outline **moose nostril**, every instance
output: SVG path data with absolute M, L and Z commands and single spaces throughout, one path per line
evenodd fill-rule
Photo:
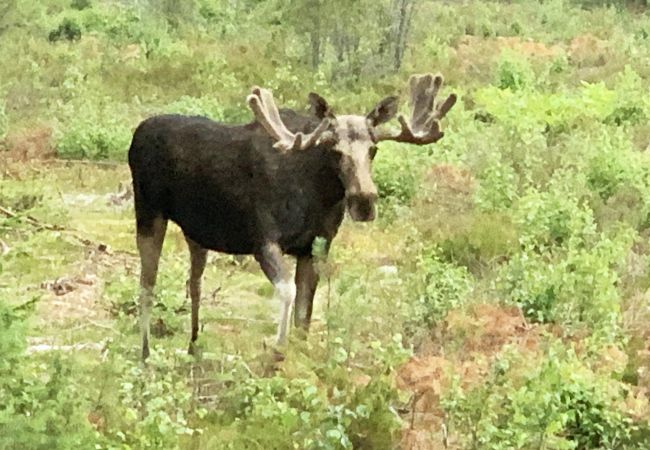
M 362 193 L 348 194 L 348 201 L 353 202 L 358 204 L 369 205 L 373 205 L 376 201 L 379 195 L 375 192 L 360 192 Z

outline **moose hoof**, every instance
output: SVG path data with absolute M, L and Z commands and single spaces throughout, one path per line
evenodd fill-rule
M 146 362 L 147 358 L 149 357 L 150 353 L 148 346 L 147 347 L 143 347 L 142 350 L 141 356 L 142 362 Z
M 191 341 L 188 348 L 188 353 L 189 355 L 197 357 L 200 356 L 200 349 L 196 342 L 192 341 Z
M 270 355 L 273 362 L 281 362 L 285 360 L 285 355 L 283 349 L 287 344 L 279 344 L 275 338 L 266 338 L 262 340 L 263 347 L 265 352 L 268 351 Z

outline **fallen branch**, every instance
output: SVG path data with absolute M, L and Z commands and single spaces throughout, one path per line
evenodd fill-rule
M 14 212 L 7 208 L 0 205 L 0 214 L 10 218 L 20 219 L 22 218 L 26 220 L 26 222 L 39 230 L 44 230 L 61 232 L 66 234 L 85 246 L 93 247 L 102 252 L 111 254 L 107 244 L 95 242 L 82 236 L 79 231 L 61 226 L 43 222 L 30 215 L 21 215 Z M 131 256 L 136 256 L 135 253 L 123 250 L 118 250 L 114 252 L 125 254 Z
M 1 238 L 0 240 L 0 250 L 1 248 L 0 256 L 6 256 L 11 250 L 11 249 Z
M 233 316 L 226 317 L 213 317 L 209 320 L 220 321 L 235 321 L 255 323 L 260 323 L 269 324 L 273 323 L 273 319 L 257 319 L 245 317 Z
M 72 165 L 70 164 L 87 165 L 98 166 L 115 167 L 119 167 L 126 166 L 126 162 L 104 161 L 83 160 L 79 159 L 49 159 L 42 162 L 51 164 Z
M 57 351 L 64 352 L 70 352 L 89 349 L 94 350 L 100 351 L 104 349 L 105 345 L 104 343 L 81 343 L 83 344 L 65 345 L 43 344 L 37 344 L 31 345 L 27 347 L 26 352 L 28 354 L 40 353 Z

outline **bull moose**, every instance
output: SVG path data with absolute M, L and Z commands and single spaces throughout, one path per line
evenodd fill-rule
M 189 352 L 193 354 L 198 334 L 201 281 L 208 250 L 234 254 L 254 255 L 266 277 L 272 282 L 282 307 L 275 342 L 283 345 L 287 335 L 291 309 L 295 299 L 295 325 L 308 330 L 318 278 L 312 255 L 313 240 L 321 236 L 329 244 L 335 236 L 347 209 L 353 221 L 374 221 L 377 190 L 371 175 L 371 163 L 381 141 L 389 140 L 419 145 L 434 143 L 443 137 L 439 122 L 457 101 L 454 93 L 438 104 L 434 102 L 443 82 L 442 75 L 413 75 L 409 81 L 411 113 L 409 120 L 399 115 L 400 130 L 393 132 L 378 129 L 397 114 L 397 96 L 386 97 L 366 115 L 335 115 L 325 99 L 314 93 L 309 93 L 310 115 L 299 114 L 292 110 L 278 110 L 270 91 L 255 86 L 246 100 L 257 121 L 241 125 L 227 125 L 201 117 L 162 115 L 146 119 L 136 128 L 128 156 L 133 181 L 138 249 L 141 260 L 139 307 L 143 360 L 149 355 L 149 324 L 160 255 L 168 221 L 172 220 L 182 228 L 190 253 L 189 289 L 191 300 L 191 336 Z M 295 283 L 283 258 L 283 253 L 296 257 Z

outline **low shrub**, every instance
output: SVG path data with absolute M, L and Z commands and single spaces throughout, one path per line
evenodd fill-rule
M 236 381 L 222 396 L 219 407 L 223 410 L 222 423 L 235 429 L 228 448 L 237 449 L 256 447 L 268 449 L 287 449 L 286 439 L 290 436 L 293 444 L 305 449 L 391 449 L 402 422 L 394 411 L 394 405 L 398 400 L 398 394 L 388 373 L 386 364 L 392 365 L 404 360 L 400 336 L 392 344 L 399 347 L 401 356 L 397 359 L 393 350 L 384 347 L 378 342 L 373 344 L 377 366 L 372 368 L 372 377 L 350 370 L 349 360 L 352 356 L 346 351 L 342 340 L 334 338 L 328 347 L 321 347 L 312 352 L 310 361 L 304 360 L 297 354 L 292 355 L 301 372 L 301 376 L 275 376 L 268 378 L 259 378 L 242 375 L 246 371 L 231 371 L 223 374 L 232 383 L 234 373 Z
M 59 157 L 69 159 L 100 159 L 125 160 L 133 133 L 133 128 L 137 122 L 129 122 L 126 105 L 119 105 L 111 103 L 108 99 L 103 99 L 97 104 L 84 103 L 80 105 L 77 100 L 63 106 L 65 119 L 58 127 L 55 133 L 55 149 Z
M 415 282 L 419 287 L 419 295 L 413 306 L 413 313 L 412 320 L 421 326 L 429 330 L 439 321 L 445 317 L 448 311 L 461 307 L 468 301 L 468 295 L 472 289 L 472 277 L 467 268 L 455 265 L 441 260 L 439 250 L 435 248 L 424 249 L 418 259 L 417 270 L 413 276 L 416 278 Z
M 111 420 L 106 434 L 111 441 L 127 448 L 156 449 L 163 448 L 178 449 L 183 437 L 192 436 L 202 431 L 191 422 L 192 417 L 203 417 L 206 413 L 205 409 L 196 407 L 192 392 L 189 388 L 185 362 L 190 358 L 186 355 L 176 355 L 174 350 L 168 351 L 154 348 L 144 367 L 139 361 L 122 360 L 113 362 L 113 366 L 118 368 L 120 373 L 118 378 L 119 388 L 117 410 L 110 411 L 109 417 Z
M 75 362 L 65 356 L 55 355 L 40 360 L 26 356 L 25 320 L 31 307 L 28 305 L 18 308 L 8 305 L 5 301 L 0 299 L 0 353 L 2 357 L 0 363 L 0 392 L 2 399 L 0 406 L 0 448 L 9 448 L 50 449 L 55 448 L 92 448 L 97 439 L 95 432 L 86 418 L 88 407 L 86 399 L 79 392 L 80 387 L 75 377 Z
M 634 416 L 625 401 L 627 393 L 626 386 L 612 378 L 612 373 L 593 370 L 587 362 L 559 342 L 551 342 L 546 349 L 534 351 L 527 349 L 508 348 L 497 360 L 486 381 L 464 389 L 457 383 L 443 400 L 443 405 L 455 427 L 454 434 L 460 436 L 467 448 L 486 448 L 499 449 L 522 448 L 547 448 L 564 449 L 587 448 L 642 448 L 634 446 L 633 435 L 636 429 L 648 426 L 641 423 L 635 423 Z
M 519 306 L 528 318 L 537 322 L 551 322 L 561 324 L 565 333 L 570 335 L 577 330 L 589 329 L 596 338 L 609 342 L 616 337 L 619 331 L 621 298 L 617 288 L 619 278 L 617 269 L 623 262 L 631 246 L 633 233 L 622 230 L 618 235 L 600 235 L 596 242 L 588 244 L 580 241 L 572 241 L 566 249 L 550 249 L 540 252 L 537 248 L 525 247 L 521 253 L 514 256 L 502 269 L 497 285 L 505 297 Z
M 71 18 L 65 18 L 58 27 L 50 32 L 48 36 L 48 40 L 52 43 L 62 40 L 72 41 L 76 41 L 80 40 L 82 35 L 82 31 L 81 27 L 77 22 L 77 21 Z

